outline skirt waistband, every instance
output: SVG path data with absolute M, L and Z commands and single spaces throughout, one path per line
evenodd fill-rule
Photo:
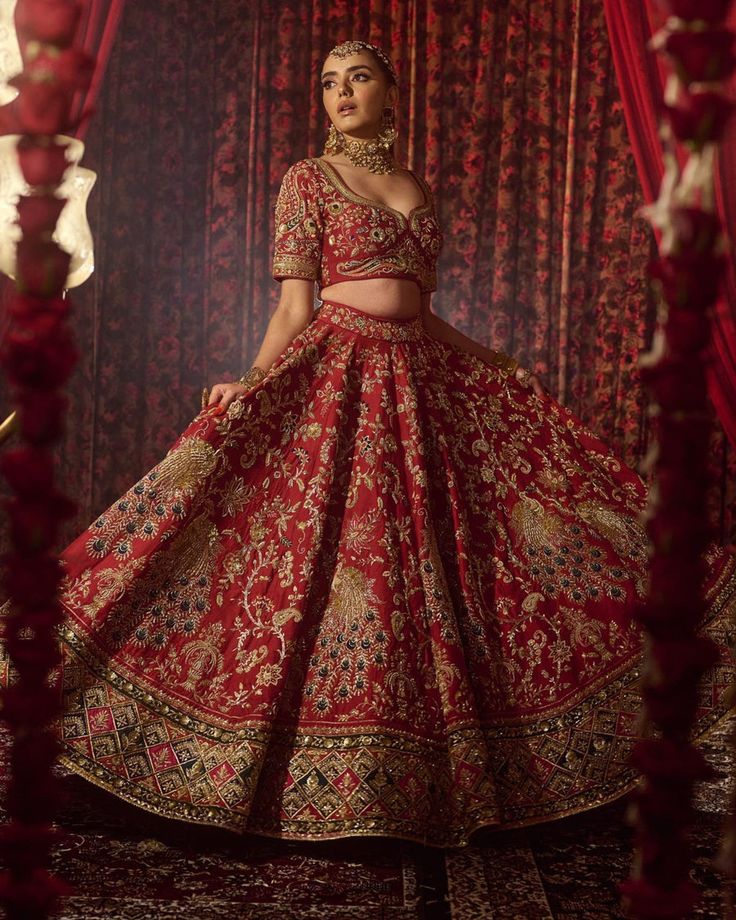
M 364 336 L 398 342 L 418 340 L 425 336 L 421 315 L 400 318 L 390 317 L 380 317 L 368 314 L 357 308 L 334 301 L 324 301 L 315 314 L 315 321 L 329 322 Z

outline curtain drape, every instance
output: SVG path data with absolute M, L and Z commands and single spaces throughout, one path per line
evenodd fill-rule
M 607 24 L 632 148 L 646 202 L 651 202 L 657 197 L 663 170 L 660 144 L 657 133 L 660 108 L 666 72 L 660 57 L 647 50 L 647 42 L 662 24 L 663 14 L 652 0 L 604 0 Z M 732 444 L 736 446 L 736 275 L 733 259 L 730 259 L 723 285 L 723 294 L 714 313 L 713 360 L 709 383 L 710 394 L 716 410 Z M 732 121 L 720 152 L 717 188 L 717 205 L 725 227 L 733 233 L 736 215 L 736 188 L 732 180 L 736 173 L 736 127 Z M 736 29 L 736 7 L 732 7 L 729 26 Z M 731 91 L 736 90 L 736 80 L 731 79 Z
M 80 91 L 76 93 L 73 101 L 71 114 L 73 119 L 82 118 L 79 126 L 74 135 L 84 139 L 89 121 L 89 116 L 93 113 L 104 79 L 107 66 L 126 0 L 86 0 L 78 31 L 78 43 L 84 51 L 95 55 L 97 61 L 93 79 L 89 89 L 84 92 Z
M 155 463 L 197 411 L 201 386 L 239 375 L 256 353 L 280 290 L 270 276 L 274 205 L 281 178 L 292 161 L 321 153 L 328 123 L 320 100 L 319 66 L 330 48 L 341 39 L 362 37 L 384 46 L 394 58 L 402 82 L 397 120 L 399 160 L 425 175 L 435 192 L 445 236 L 433 309 L 469 336 L 519 357 L 547 379 L 552 391 L 634 465 L 647 445 L 645 402 L 636 365 L 639 352 L 649 344 L 655 312 L 644 273 L 654 243 L 648 224 L 636 215 L 643 201 L 605 27 L 603 0 L 466 0 L 373 0 L 357 6 L 342 0 L 219 0 L 138 0 L 125 7 L 94 117 L 88 128 L 86 163 L 100 175 L 88 209 L 96 243 L 96 274 L 75 293 L 82 360 L 72 386 L 72 419 L 60 463 L 83 508 L 70 536 Z M 734 502 L 728 475 L 734 460 L 717 432 L 712 454 L 721 474 L 711 504 L 721 529 L 730 527 Z

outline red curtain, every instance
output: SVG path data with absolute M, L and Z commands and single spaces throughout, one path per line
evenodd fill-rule
M 647 50 L 647 42 L 663 23 L 663 13 L 656 8 L 653 0 L 604 0 L 606 19 L 632 148 L 646 202 L 651 202 L 657 197 L 663 170 L 660 144 L 657 133 L 659 115 L 666 71 L 661 57 Z M 710 394 L 719 417 L 732 444 L 736 446 L 736 273 L 732 258 L 729 263 L 723 287 L 723 295 L 717 306 L 714 317 L 713 350 L 714 360 L 710 376 Z M 725 226 L 733 232 L 736 215 L 736 185 L 724 177 L 736 177 L 736 126 L 733 119 L 721 149 L 717 182 L 717 205 Z M 736 5 L 732 5 L 729 26 L 736 29 Z M 736 80 L 732 79 L 731 90 L 736 89 Z
M 551 389 L 631 464 L 637 464 L 647 444 L 646 399 L 639 382 L 637 356 L 649 343 L 656 312 L 644 277 L 654 241 L 648 224 L 636 214 L 644 201 L 630 148 L 601 0 L 490 0 L 368 0 L 360 5 L 343 0 L 218 0 L 139 0 L 126 5 L 86 141 L 85 163 L 100 176 L 88 206 L 96 253 L 96 272 L 75 292 L 77 337 L 83 354 L 70 390 L 72 419 L 60 458 L 61 474 L 80 500 L 80 518 L 69 527 L 69 538 L 156 462 L 197 411 L 201 387 L 242 372 L 256 352 L 280 290 L 270 276 L 273 210 L 281 178 L 292 161 L 321 152 L 329 123 L 321 103 L 318 68 L 332 45 L 347 38 L 366 38 L 384 46 L 396 61 L 400 82 L 398 159 L 424 174 L 434 189 L 445 236 L 433 309 L 465 333 L 536 367 Z M 720 431 L 711 450 L 720 474 L 711 505 L 722 532 L 731 527 L 736 477 Z
M 86 92 L 78 92 L 74 97 L 71 114 L 73 119 L 82 118 L 79 127 L 75 132 L 75 136 L 81 138 L 85 136 L 90 117 L 93 113 L 103 82 L 106 70 L 126 0 L 86 0 L 78 31 L 77 44 L 85 51 L 96 56 L 96 66 L 92 83 Z

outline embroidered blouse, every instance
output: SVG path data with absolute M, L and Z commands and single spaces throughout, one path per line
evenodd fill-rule
M 412 173 L 424 194 L 424 202 L 405 215 L 389 206 L 358 195 L 347 186 L 335 168 L 322 159 L 308 158 L 294 163 L 284 175 L 275 208 L 275 239 L 273 265 L 273 279 L 298 278 L 317 281 L 320 289 L 342 281 L 379 278 L 409 279 L 415 281 L 423 293 L 437 289 L 436 265 L 443 238 L 436 214 L 432 192 L 424 179 Z

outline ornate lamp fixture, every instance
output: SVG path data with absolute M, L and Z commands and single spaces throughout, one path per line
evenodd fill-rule
M 87 200 L 96 180 L 96 172 L 78 165 L 84 153 L 84 145 L 80 140 L 62 135 L 56 135 L 55 142 L 67 145 L 67 158 L 70 164 L 57 195 L 67 199 L 51 239 L 72 257 L 65 289 L 81 285 L 94 271 L 93 237 L 86 216 Z M 24 179 L 18 163 L 17 146 L 20 135 L 0 135 L 0 270 L 15 281 L 16 275 L 16 245 L 21 235 L 17 220 L 17 204 L 20 197 L 30 194 L 30 188 Z M 21 71 L 23 64 L 14 19 L 16 0 L 1 0 L 0 5 L 0 106 L 13 102 L 19 91 L 6 82 Z M 0 422 L 0 444 L 11 434 L 15 426 L 15 412 Z

